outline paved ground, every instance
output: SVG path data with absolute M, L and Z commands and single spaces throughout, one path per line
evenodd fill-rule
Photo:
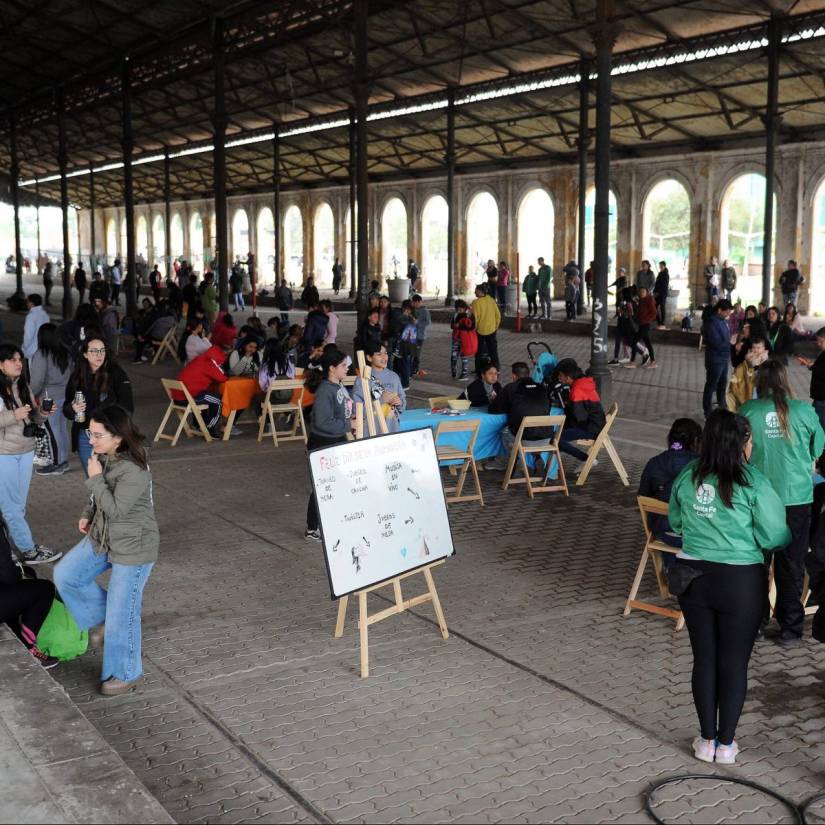
M 825 648 L 809 640 L 790 652 L 762 643 L 753 657 L 750 693 L 737 737 L 744 748 L 738 767 L 724 770 L 695 763 L 687 745 L 697 729 L 689 686 L 691 659 L 686 632 L 674 633 L 672 622 L 647 614 L 620 615 L 641 547 L 634 488 L 623 489 L 607 461 L 599 464 L 585 488 L 528 502 L 524 491 L 500 491 L 500 472 L 483 473 L 486 506 L 458 505 L 449 510 L 459 554 L 435 573 L 452 637 L 441 641 L 428 606 L 371 628 L 371 678 L 359 680 L 357 636 L 352 610 L 343 640 L 332 639 L 336 605 L 330 601 L 320 549 L 301 538 L 308 486 L 304 453 L 299 445 L 258 446 L 248 424 L 244 435 L 227 443 L 156 446 L 152 462 L 162 539 L 161 558 L 146 589 L 144 612 L 147 687 L 138 694 L 105 701 L 94 693 L 100 662 L 93 653 L 52 671 L 96 727 L 178 822 L 608 822 L 645 822 L 643 792 L 657 778 L 694 772 L 754 779 L 798 802 L 825 788 Z M 701 358 L 693 349 L 664 345 L 659 354 L 660 370 L 618 371 L 615 392 L 622 417 L 616 443 L 635 484 L 645 459 L 659 449 L 674 416 L 700 413 Z M 709 779 L 662 792 L 660 816 L 668 822 L 792 822 L 764 795 Z M 29 508 L 37 537 L 69 548 L 84 495 L 79 470 L 58 478 L 35 478 Z M 125 365 L 136 386 L 138 422 L 151 435 L 164 407 L 158 378 L 174 373 L 172 366 Z M 448 387 L 448 331 L 438 325 L 424 351 L 424 365 L 431 375 L 410 393 L 414 404 Z M 549 343 L 562 355 L 585 356 L 587 339 L 556 336 Z M 527 337 L 507 333 L 501 346 L 504 363 L 524 357 Z M 351 337 L 352 319 L 342 319 L 342 340 Z M 804 392 L 806 376 L 799 368 L 793 381 Z

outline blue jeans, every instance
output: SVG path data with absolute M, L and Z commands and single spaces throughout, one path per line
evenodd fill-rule
M 88 479 L 88 461 L 93 451 L 91 444 L 86 433 L 85 428 L 84 428 L 79 431 L 78 438 L 78 454 L 84 474 Z
M 25 516 L 28 493 L 32 475 L 34 451 L 15 455 L 0 455 L 0 511 L 7 525 L 10 536 L 20 553 L 34 549 L 34 540 Z
M 234 306 L 236 310 L 244 310 L 245 306 L 242 292 L 241 294 L 240 292 L 237 293 L 233 293 Z
M 717 399 L 717 406 L 722 409 L 726 409 L 726 399 L 728 364 L 727 360 L 723 361 L 706 361 L 706 380 L 703 395 L 703 410 L 706 417 L 710 414 L 712 407 L 712 397 L 715 391 Z
M 821 425 L 825 430 L 825 400 L 813 400 L 813 406 L 818 416 Z
M 154 563 L 134 565 L 113 564 L 108 561 L 108 553 L 96 554 L 91 539 L 83 538 L 54 568 L 54 582 L 64 603 L 82 631 L 105 623 L 102 681 L 113 678 L 129 682 L 142 674 L 141 645 L 141 620 L 142 594 Z M 96 582 L 97 577 L 110 568 L 112 572 L 107 591 Z

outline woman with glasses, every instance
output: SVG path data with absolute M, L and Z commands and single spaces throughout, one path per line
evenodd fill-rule
M 131 384 L 125 372 L 112 358 L 100 333 L 91 332 L 81 346 L 77 365 L 67 385 L 63 411 L 66 418 L 72 421 L 72 450 L 77 451 L 85 474 L 89 477 L 88 462 L 93 449 L 86 433 L 88 423 L 99 408 L 105 405 L 118 404 L 130 413 L 134 411 L 134 405 Z M 82 399 L 75 397 L 79 392 L 83 395 Z M 79 414 L 82 419 L 79 423 L 76 419 Z
M 128 412 L 118 405 L 105 405 L 90 416 L 86 436 L 94 449 L 88 460 L 88 478 L 85 484 L 91 498 L 78 523 L 83 538 L 55 569 L 54 580 L 63 601 L 81 629 L 89 629 L 90 646 L 98 649 L 103 645 L 103 656 L 100 692 L 107 697 L 131 692 L 144 681 L 141 654 L 141 619 L 143 591 L 158 555 L 159 533 L 153 507 L 152 482 L 142 436 L 135 428 Z M 110 569 L 111 573 L 107 590 L 101 588 L 96 579 Z

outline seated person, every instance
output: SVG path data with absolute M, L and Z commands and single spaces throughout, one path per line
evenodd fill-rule
M 768 341 L 755 333 L 751 333 L 749 344 L 744 360 L 736 367 L 729 382 L 726 399 L 728 409 L 735 412 L 746 402 L 756 397 L 755 392 L 757 373 L 760 366 L 769 359 Z
M 697 422 L 689 418 L 679 418 L 674 421 L 667 438 L 668 449 L 649 460 L 642 473 L 637 495 L 651 497 L 663 502 L 669 502 L 673 483 L 687 464 L 698 457 L 702 428 Z M 649 523 L 655 538 L 673 547 L 682 547 L 682 537 L 671 531 L 667 516 L 651 515 Z M 669 556 L 665 556 L 665 563 L 669 564 L 673 559 Z
M 220 438 L 223 432 L 223 424 L 221 418 L 222 401 L 219 389 L 217 393 L 214 388 L 226 382 L 227 378 L 222 366 L 226 358 L 228 349 L 213 344 L 208 350 L 195 358 L 182 369 L 177 377 L 186 387 L 196 404 L 206 404 L 208 409 L 202 412 L 202 416 L 212 437 Z M 172 390 L 172 395 L 176 402 L 186 402 L 182 393 Z M 233 434 L 239 434 L 241 429 L 233 427 Z
M 517 362 L 512 365 L 512 381 L 490 401 L 489 413 L 507 414 L 507 423 L 502 432 L 502 440 L 503 456 L 492 465 L 492 469 L 505 469 L 507 460 L 510 455 L 523 419 L 528 416 L 545 416 L 549 414 L 549 402 L 545 386 L 532 378 L 529 366 L 524 362 Z M 525 430 L 522 437 L 525 446 L 535 446 L 548 444 L 553 435 L 553 427 L 533 427 Z
M 144 350 L 147 345 L 162 342 L 170 330 L 177 327 L 178 319 L 174 311 L 164 302 L 160 302 L 152 315 L 147 320 L 147 326 L 143 331 L 139 331 L 135 338 L 135 353 L 134 364 L 147 360 L 144 354 Z
M 400 428 L 400 418 L 406 407 L 406 396 L 399 376 L 393 371 L 387 368 L 388 360 L 388 354 L 385 346 L 379 342 L 369 342 L 364 351 L 367 362 L 372 368 L 369 383 L 369 390 L 373 399 L 381 402 L 382 410 L 390 432 L 398 432 Z M 364 399 L 362 389 L 361 381 L 357 380 L 353 388 L 352 396 L 355 403 L 363 403 Z
M 593 378 L 585 375 L 574 359 L 566 358 L 559 362 L 557 369 L 559 380 L 570 388 L 569 398 L 565 407 L 566 420 L 563 428 L 559 445 L 560 450 L 578 459 L 583 463 L 575 472 L 580 472 L 588 454 L 571 443 L 577 440 L 591 440 L 596 438 L 605 425 L 606 417 Z M 594 461 L 593 466 L 598 462 Z
M 767 329 L 759 318 L 745 320 L 734 344 L 732 344 L 731 353 L 731 363 L 734 368 L 738 367 L 744 360 L 751 346 L 751 342 L 756 339 L 764 340 L 767 344 Z
M 258 347 L 258 341 L 256 337 L 250 335 L 240 340 L 230 353 L 225 366 L 227 374 L 234 377 L 258 377 L 261 366 L 261 357 Z
M 380 314 L 377 306 L 369 308 L 367 315 L 358 332 L 357 341 L 357 348 L 363 350 L 365 353 L 370 343 L 381 344 L 383 337 L 379 318 Z
M 212 345 L 207 334 L 206 335 L 203 319 L 195 317 L 187 322 L 184 334 L 181 339 L 179 350 L 179 354 L 181 361 L 185 364 L 190 362 L 199 355 L 208 350 Z
M 214 325 L 212 332 L 211 338 L 213 345 L 226 349 L 231 349 L 234 345 L 238 335 L 238 331 L 230 314 L 225 313 L 218 317 Z
M 502 391 L 502 386 L 498 380 L 498 370 L 488 358 L 481 362 L 479 377 L 470 383 L 458 398 L 468 400 L 474 408 L 488 406 Z
M 265 333 L 267 340 L 273 338 L 277 339 L 281 337 L 281 322 L 279 318 L 273 315 L 267 322 Z

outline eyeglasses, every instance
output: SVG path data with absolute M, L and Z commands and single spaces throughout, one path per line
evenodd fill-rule
M 111 437 L 111 433 L 105 432 L 99 433 L 86 429 L 85 432 L 87 436 L 90 440 L 98 441 L 107 437 Z
M 90 348 L 86 351 L 90 354 L 95 355 L 105 355 L 106 351 L 106 347 L 102 348 Z

